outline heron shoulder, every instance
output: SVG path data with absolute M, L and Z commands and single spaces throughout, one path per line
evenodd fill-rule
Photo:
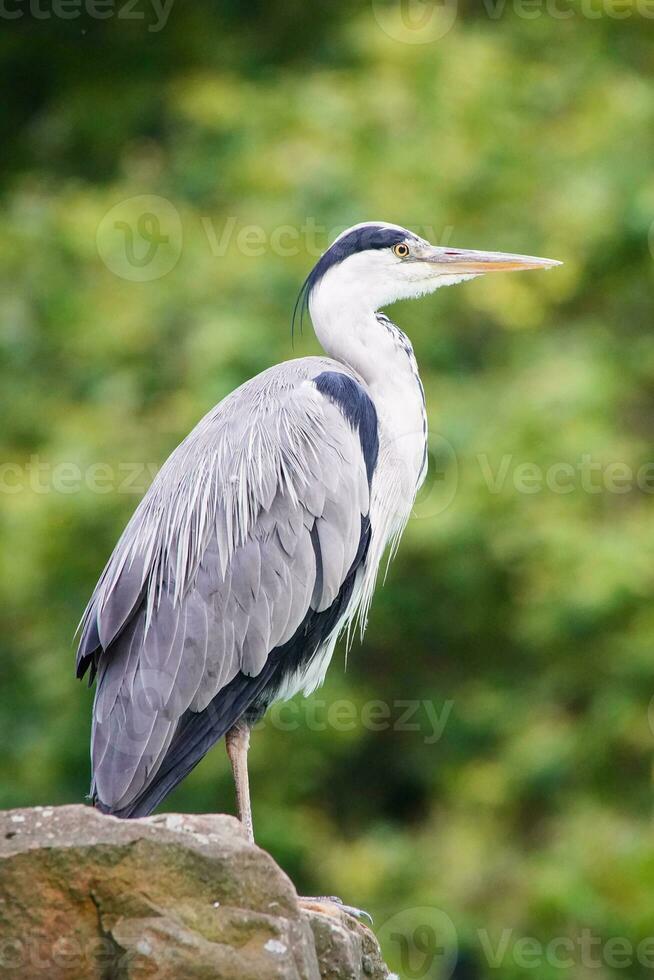
M 338 484 L 350 486 L 350 500 L 343 513 L 356 516 L 356 534 L 345 550 L 357 546 L 359 515 L 368 512 L 370 478 L 376 459 L 376 432 L 371 431 L 372 403 L 354 373 L 326 357 L 309 357 L 278 364 L 242 385 L 209 412 L 167 459 L 129 522 L 105 568 L 84 615 L 78 657 L 80 675 L 96 658 L 99 650 L 109 648 L 142 601 L 146 601 L 150 621 L 165 589 L 171 590 L 176 605 L 193 585 L 209 543 L 214 539 L 221 575 L 225 575 L 234 553 L 251 539 L 260 517 L 286 501 L 288 506 L 302 505 L 317 518 Z

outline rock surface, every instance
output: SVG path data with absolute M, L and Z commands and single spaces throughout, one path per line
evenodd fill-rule
M 333 907 L 333 915 L 301 909 L 292 883 L 267 853 L 247 843 L 238 821 L 233 817 L 166 814 L 127 822 L 103 815 L 85 805 L 0 812 L 0 976 L 59 980 L 263 980 L 384 980 L 389 976 L 374 936 L 366 927 Z

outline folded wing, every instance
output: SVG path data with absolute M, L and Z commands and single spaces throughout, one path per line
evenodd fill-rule
M 274 368 L 238 389 L 211 412 L 169 458 L 131 520 L 104 570 L 84 616 L 78 656 L 78 675 L 98 673 L 92 736 L 93 794 L 102 808 L 125 816 L 149 812 L 223 734 L 287 672 L 300 669 L 352 611 L 355 577 L 365 558 L 369 529 L 370 481 L 377 453 L 370 431 L 375 408 L 358 380 L 322 359 L 306 359 Z

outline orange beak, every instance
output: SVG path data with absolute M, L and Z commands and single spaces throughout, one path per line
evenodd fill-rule
M 491 272 L 508 271 L 521 271 L 537 269 L 549 269 L 563 264 L 556 260 L 539 257 L 508 253 L 467 250 L 445 247 L 431 246 L 424 254 L 419 256 L 419 260 L 426 261 L 443 266 L 443 272 L 455 274 L 483 274 Z

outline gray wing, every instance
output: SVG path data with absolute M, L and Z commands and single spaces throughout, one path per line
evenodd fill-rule
M 191 715 L 217 709 L 225 692 L 225 724 L 234 724 L 245 702 L 231 694 L 237 678 L 262 678 L 271 652 L 287 644 L 312 610 L 319 614 L 333 605 L 359 551 L 362 521 L 368 513 L 372 446 L 366 446 L 362 424 L 370 428 L 372 403 L 357 379 L 327 359 L 310 358 L 278 366 L 242 386 L 206 416 L 166 462 L 125 530 L 100 579 L 84 615 L 78 658 L 79 677 L 90 666 L 97 677 L 92 744 L 94 794 L 107 810 L 125 811 L 153 780 Z M 357 403 L 369 416 L 357 415 Z

